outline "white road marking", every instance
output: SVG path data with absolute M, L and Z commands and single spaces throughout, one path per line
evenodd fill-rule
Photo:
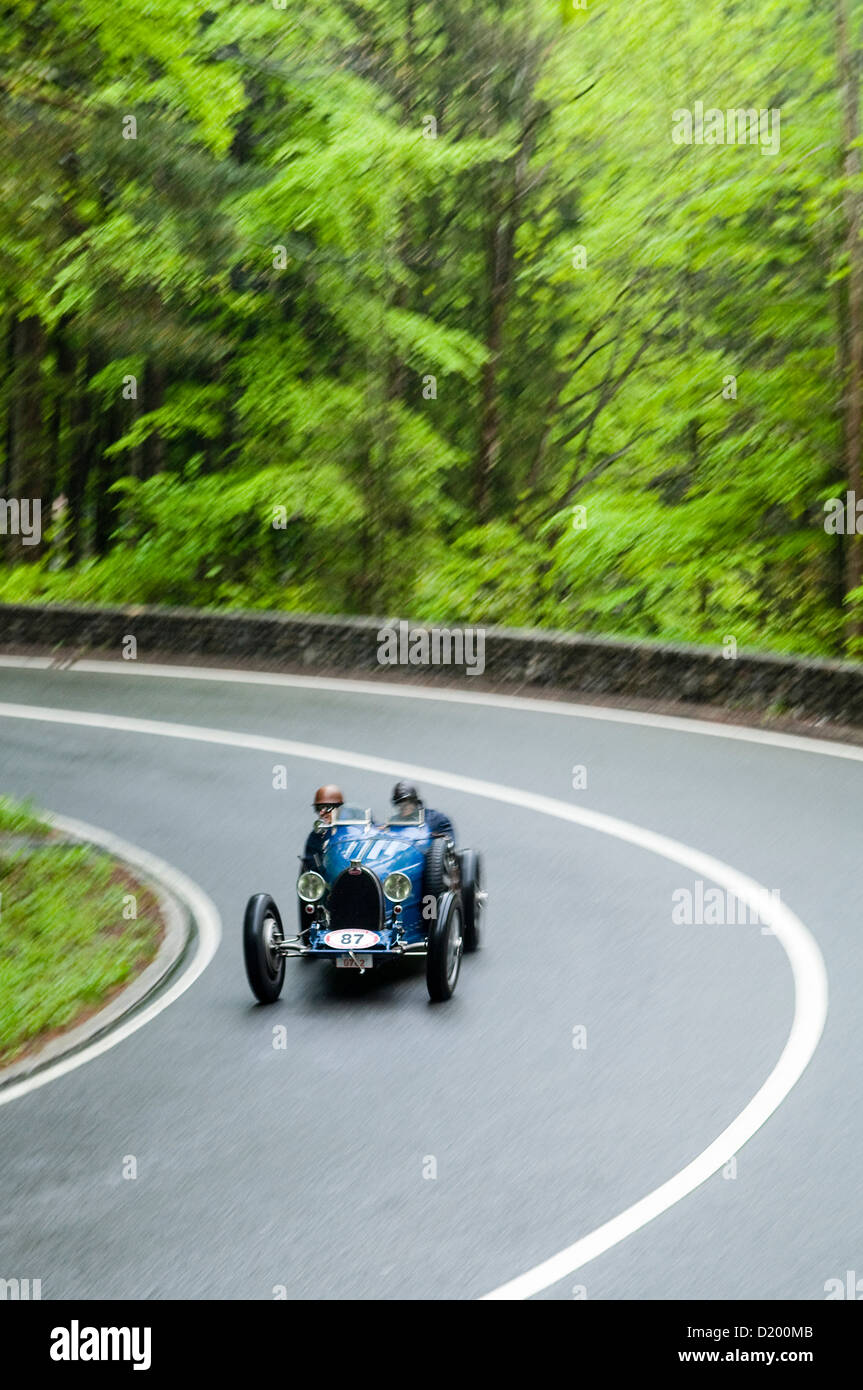
M 701 1185 L 747 1142 L 784 1100 L 806 1067 L 816 1049 L 827 1016 L 828 986 L 824 962 L 818 945 L 804 924 L 785 904 L 773 899 L 761 884 L 714 857 L 665 836 L 607 815 L 499 784 L 340 749 L 268 737 L 146 719 L 0 703 L 0 717 L 27 720 L 198 742 L 309 760 L 415 780 L 548 815 L 615 838 L 687 868 L 700 877 L 723 886 L 754 910 L 755 920 L 768 924 L 786 953 L 792 970 L 795 994 L 794 1013 L 790 1032 L 778 1061 L 754 1097 L 718 1138 L 677 1174 L 629 1208 L 550 1259 L 493 1290 L 485 1299 L 524 1299 L 549 1287 L 636 1231 Z
M 193 957 L 177 979 L 151 1003 L 145 1006 L 97 1040 L 20 1081 L 0 1089 L 0 1107 L 76 1069 L 115 1046 L 157 1016 L 189 988 L 213 959 L 221 938 L 221 918 L 211 899 L 196 883 L 176 868 L 149 852 L 124 841 L 109 831 L 51 813 L 47 818 L 60 830 L 99 845 L 112 854 L 122 857 L 157 882 L 161 881 L 192 913 L 198 929 L 197 944 Z
M 0 656 L 0 668 L 47 670 L 54 669 L 75 673 L 139 676 L 330 691 L 500 708 L 647 727 L 675 732 L 735 740 L 827 756 L 863 761 L 863 747 L 827 740 L 681 716 L 664 715 L 548 699 L 446 689 L 396 683 L 384 678 L 378 681 L 198 667 L 188 667 L 137 661 L 81 659 L 59 668 L 52 657 Z

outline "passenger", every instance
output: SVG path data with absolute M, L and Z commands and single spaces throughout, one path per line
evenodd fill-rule
M 393 820 L 403 819 L 408 822 L 415 817 L 419 808 L 424 809 L 424 821 L 433 835 L 447 835 L 455 840 L 455 832 L 452 820 L 442 812 L 425 807 L 415 786 L 404 781 L 398 781 L 392 791 Z

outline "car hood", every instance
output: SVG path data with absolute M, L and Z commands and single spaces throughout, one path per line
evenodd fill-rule
M 428 832 L 422 834 L 401 830 L 390 833 L 380 829 L 364 835 L 345 834 L 332 837 L 324 850 L 323 860 L 326 877 L 330 883 L 355 860 L 382 880 L 391 872 L 398 871 L 405 873 L 414 881 L 422 872 L 429 839 Z

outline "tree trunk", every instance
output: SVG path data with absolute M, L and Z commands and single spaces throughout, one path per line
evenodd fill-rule
M 12 348 L 14 365 L 9 382 L 9 403 L 7 475 L 7 497 L 22 502 L 27 499 L 32 505 L 38 500 L 42 508 L 42 526 L 47 526 L 47 511 L 50 501 L 46 496 L 45 434 L 42 413 L 42 390 L 40 367 L 44 349 L 44 334 L 40 321 L 32 315 L 14 322 Z M 10 535 L 4 538 L 7 556 L 17 560 L 38 558 L 41 548 L 37 545 L 23 546 L 23 536 Z
M 68 558 L 73 565 L 83 556 L 85 541 L 85 508 L 91 451 L 91 438 L 94 428 L 94 419 L 87 391 L 87 384 L 94 370 L 94 364 L 89 352 L 84 351 L 77 367 L 74 397 L 70 409 L 67 535 L 69 539 Z
M 487 278 L 489 303 L 485 343 L 487 358 L 482 367 L 480 390 L 479 441 L 475 480 L 475 504 L 478 522 L 482 524 L 489 516 L 493 474 L 498 462 L 501 444 L 500 435 L 499 377 L 505 324 L 513 271 L 515 206 L 519 194 L 516 181 L 508 206 L 500 207 L 503 188 L 493 190 L 491 220 L 487 228 L 486 249 Z
M 843 199 L 846 250 L 848 265 L 847 292 L 847 366 L 843 404 L 843 434 L 846 482 L 856 501 L 863 499 L 863 472 L 861 468 L 861 448 L 863 444 L 863 248 L 861 244 L 861 198 L 859 182 L 861 167 L 859 114 L 859 75 L 856 55 L 850 34 L 849 0 L 836 0 L 837 54 L 843 113 L 844 178 Z M 863 537 L 854 529 L 846 539 L 845 594 L 860 586 L 863 575 Z M 852 650 L 863 633 L 863 606 L 858 601 L 848 620 L 846 639 Z
M 44 442 L 42 430 L 40 367 L 43 344 L 42 326 L 35 317 L 30 316 L 16 324 L 15 359 L 12 406 L 15 418 L 15 437 L 11 460 L 11 493 L 16 496 L 39 495 L 44 455 Z
M 142 445 L 141 458 L 142 478 L 148 478 L 164 470 L 165 452 L 164 441 L 158 431 L 149 435 Z M 150 360 L 147 365 L 143 381 L 146 404 L 145 408 L 147 413 L 160 408 L 163 402 L 165 379 L 163 370 Z
M 14 415 L 13 402 L 14 398 L 12 386 L 15 363 L 15 348 L 17 316 L 13 311 L 9 318 L 6 333 L 5 349 L 4 394 L 5 418 L 4 460 L 2 486 L 2 495 L 5 499 L 11 495 L 11 461 L 14 448 Z

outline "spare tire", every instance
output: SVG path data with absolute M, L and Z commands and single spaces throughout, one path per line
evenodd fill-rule
M 458 887 L 458 861 L 452 846 L 452 842 L 445 835 L 433 838 L 426 855 L 423 877 L 423 895 L 439 898 L 442 893 Z
M 477 852 L 471 849 L 466 849 L 459 854 L 462 902 L 464 914 L 464 950 L 469 953 L 477 950 L 481 942 L 480 919 L 483 905 L 481 860 Z

